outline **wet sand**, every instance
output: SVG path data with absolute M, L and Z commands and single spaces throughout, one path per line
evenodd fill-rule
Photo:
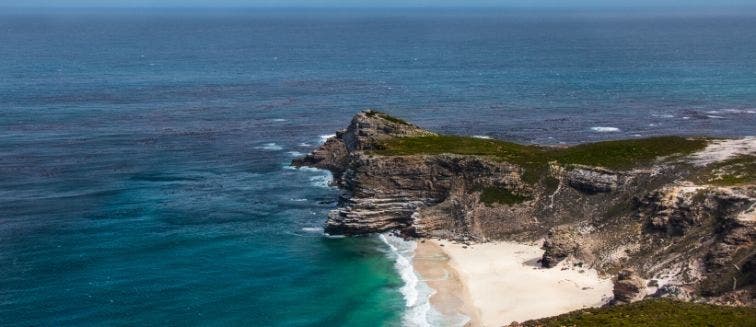
M 413 260 L 413 265 L 415 270 L 428 285 L 436 291 L 431 297 L 430 300 L 431 305 L 445 316 L 460 319 L 464 319 L 468 320 L 465 326 L 481 326 L 478 310 L 474 306 L 468 291 L 462 282 L 457 271 L 450 264 L 450 258 L 443 250 L 443 248 L 433 241 L 428 240 L 424 241 L 418 241 Z

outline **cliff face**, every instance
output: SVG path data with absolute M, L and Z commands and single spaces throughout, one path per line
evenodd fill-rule
M 635 153 L 653 153 L 651 159 L 623 169 L 613 169 L 588 164 L 596 155 L 581 150 L 570 152 L 535 148 L 494 141 L 459 139 L 463 147 L 453 144 L 448 151 L 436 145 L 450 140 L 380 112 L 368 111 L 356 114 L 349 126 L 312 153 L 293 162 L 293 166 L 311 166 L 333 171 L 335 184 L 343 191 L 339 207 L 330 213 L 326 225 L 326 233 L 355 235 L 388 231 L 396 231 L 408 237 L 434 237 L 464 241 L 515 240 L 534 241 L 545 237 L 543 265 L 550 268 L 567 258 L 611 274 L 632 267 L 639 277 L 632 279 L 635 284 L 641 277 L 652 282 L 643 293 L 684 298 L 706 297 L 711 300 L 753 302 L 756 265 L 756 220 L 754 210 L 756 188 L 752 179 L 753 158 L 750 152 L 728 165 L 721 163 L 728 158 L 700 163 L 686 158 L 701 157 L 702 149 L 695 153 L 662 153 L 655 149 L 633 149 L 628 158 L 634 158 Z M 616 149 L 618 144 L 609 144 L 605 155 L 628 155 Z M 716 185 L 722 179 L 739 181 L 731 185 Z M 497 148 L 495 153 L 479 146 Z M 622 294 L 623 298 L 635 298 L 633 294 Z M 613 162 L 611 156 L 599 162 Z M 547 155 L 554 159 L 540 160 Z

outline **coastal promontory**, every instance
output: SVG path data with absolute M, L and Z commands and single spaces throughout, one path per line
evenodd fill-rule
M 504 241 L 541 244 L 544 252 L 538 265 L 545 268 L 554 267 L 565 260 L 615 278 L 613 304 L 627 303 L 649 298 L 670 298 L 687 301 L 754 306 L 756 290 L 756 138 L 722 139 L 703 137 L 663 136 L 580 144 L 564 147 L 528 145 L 492 139 L 438 134 L 378 111 L 368 110 L 356 114 L 348 126 L 307 156 L 294 160 L 293 166 L 309 166 L 330 170 L 334 177 L 333 184 L 342 190 L 338 207 L 330 212 L 325 228 L 328 234 L 358 235 L 391 231 L 407 238 L 436 239 L 466 244 Z

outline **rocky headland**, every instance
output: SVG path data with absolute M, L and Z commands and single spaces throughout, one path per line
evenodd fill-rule
M 559 148 L 524 145 L 496 140 L 437 134 L 381 112 L 368 110 L 357 114 L 346 129 L 339 132 L 310 154 L 293 162 L 293 166 L 310 166 L 332 171 L 335 185 L 343 191 L 337 208 L 329 214 L 325 229 L 330 234 L 357 235 L 393 231 L 410 238 L 431 238 L 470 244 L 494 241 L 543 242 L 543 255 L 539 264 L 549 269 L 565 261 L 615 277 L 613 303 L 628 303 L 651 297 L 671 297 L 679 300 L 754 306 L 756 292 L 756 137 L 735 140 L 671 136 L 602 142 Z

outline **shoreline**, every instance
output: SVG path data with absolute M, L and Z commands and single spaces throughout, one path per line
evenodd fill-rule
M 611 298 L 612 284 L 611 279 L 601 278 L 595 270 L 577 267 L 568 262 L 563 262 L 556 267 L 549 269 L 541 268 L 537 262 L 542 253 L 541 246 L 508 242 L 496 242 L 465 245 L 432 239 L 418 241 L 413 265 L 418 274 L 436 291 L 430 300 L 435 309 L 447 316 L 463 314 L 471 319 L 464 326 L 500 326 L 528 320 L 552 316 L 583 308 L 601 306 Z
M 481 326 L 480 319 L 480 312 L 474 305 L 468 289 L 459 276 L 458 270 L 454 267 L 450 257 L 444 252 L 443 248 L 432 240 L 417 240 L 412 264 L 415 271 L 429 287 L 434 290 L 429 300 L 431 305 L 446 318 L 454 322 L 459 322 L 458 326 Z

